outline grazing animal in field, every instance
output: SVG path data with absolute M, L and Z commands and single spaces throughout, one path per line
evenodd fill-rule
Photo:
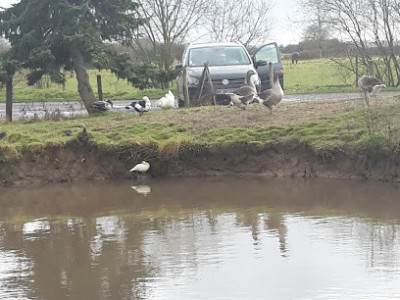
M 150 111 L 151 105 L 151 103 L 148 97 L 146 96 L 145 96 L 141 99 L 143 100 L 134 101 L 130 104 L 124 107 L 127 109 L 133 109 L 139 113 L 141 115 L 143 115 L 143 113 Z
M 367 105 L 369 105 L 369 98 L 374 97 L 376 97 L 382 87 L 383 88 L 387 86 L 380 81 L 380 80 L 373 76 L 362 75 L 359 79 L 357 83 L 360 88 L 364 94 Z
M 149 169 L 150 168 L 150 164 L 148 162 L 144 161 L 142 161 L 142 162 L 136 165 L 128 171 L 131 172 L 137 172 L 142 174 L 146 173 Z
M 274 73 L 273 83 L 273 87 L 269 89 L 263 91 L 258 95 L 261 100 L 261 102 L 259 99 L 259 103 L 263 104 L 265 106 L 270 109 L 270 113 L 273 114 L 273 110 L 275 106 L 276 105 L 283 99 L 284 93 L 279 80 L 280 75 L 284 74 L 283 70 L 275 70 Z
M 105 99 L 105 100 L 93 102 L 92 107 L 97 109 L 98 110 L 102 112 L 107 111 L 113 108 L 113 104 L 110 99 Z
M 173 93 L 172 93 L 170 89 L 163 97 L 158 100 L 156 104 L 158 106 L 156 107 L 160 107 L 163 109 L 169 109 L 174 107 L 175 105 L 175 97 Z
M 292 52 L 291 58 L 292 64 L 296 63 L 297 65 L 300 56 L 299 52 L 294 52 L 293 54 Z
M 238 88 L 231 92 L 226 93 L 224 94 L 230 97 L 230 105 L 234 105 L 240 107 L 238 108 L 246 109 L 249 104 L 255 99 L 253 98 L 257 98 L 257 91 L 255 86 L 251 79 L 252 76 L 258 74 L 253 70 L 249 70 L 246 75 L 246 81 L 247 85 Z

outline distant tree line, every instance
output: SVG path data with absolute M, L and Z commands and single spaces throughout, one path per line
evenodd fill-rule
M 337 60 L 340 65 L 355 73 L 357 70 L 355 60 L 362 67 L 358 72 L 372 73 L 381 78 L 389 86 L 400 86 L 400 64 L 399 60 L 400 48 L 400 0 L 360 0 L 356 1 L 346 0 L 298 0 L 299 4 L 305 11 L 308 18 L 308 25 L 304 33 L 304 43 L 298 47 L 314 44 L 313 47 L 303 47 L 310 52 L 313 48 L 321 57 L 332 56 L 346 56 L 349 61 Z

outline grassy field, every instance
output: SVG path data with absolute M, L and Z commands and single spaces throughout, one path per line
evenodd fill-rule
M 359 91 L 355 86 L 355 79 L 354 75 L 349 75 L 340 70 L 335 63 L 327 59 L 319 59 L 315 60 L 301 61 L 296 65 L 292 65 L 288 60 L 284 61 L 285 81 L 285 94 L 310 93 L 340 92 Z M 41 81 L 41 85 L 32 86 L 27 86 L 23 74 L 18 74 L 14 81 L 14 102 L 39 101 L 60 101 L 79 100 L 76 77 L 71 74 L 67 74 L 67 81 L 65 86 L 52 83 L 45 79 Z M 145 90 L 141 91 L 133 87 L 125 80 L 119 80 L 111 72 L 105 71 L 89 70 L 89 76 L 92 87 L 97 95 L 97 82 L 96 75 L 102 74 L 103 96 L 114 100 L 125 99 L 140 98 L 145 95 L 154 98 L 160 97 L 166 92 L 159 90 Z M 0 102 L 5 100 L 5 89 L 0 89 Z M 171 88 L 176 94 L 176 86 L 174 83 Z
M 338 92 L 348 92 L 359 91 L 356 85 L 356 79 L 354 74 L 347 74 L 344 70 L 340 69 L 336 63 L 328 59 L 317 59 L 313 60 L 300 60 L 297 64 L 293 64 L 289 61 L 284 61 L 285 81 L 285 94 L 323 93 Z

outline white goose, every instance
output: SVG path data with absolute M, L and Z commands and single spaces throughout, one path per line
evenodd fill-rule
M 245 86 L 240 87 L 237 89 L 231 92 L 225 93 L 225 95 L 229 96 L 231 101 L 230 100 L 230 105 L 234 105 L 240 107 L 238 108 L 246 109 L 249 104 L 250 103 L 255 99 L 253 98 L 257 98 L 257 93 L 256 88 L 254 84 L 251 80 L 251 76 L 258 74 L 253 70 L 249 70 L 246 75 L 246 81 L 247 85 Z
M 134 101 L 130 104 L 124 107 L 127 109 L 133 109 L 139 113 L 141 115 L 143 115 L 143 113 L 150 111 L 151 107 L 151 103 L 148 97 L 146 96 L 145 96 L 141 99 L 143 100 L 135 101 Z
M 157 107 L 161 107 L 163 109 L 169 109 L 174 107 L 175 105 L 175 97 L 173 93 L 172 93 L 170 89 L 164 96 L 157 101 Z
M 128 171 L 131 172 L 137 172 L 142 174 L 146 173 L 149 169 L 150 168 L 150 164 L 148 162 L 144 161 L 142 161 L 142 162 L 136 165 Z

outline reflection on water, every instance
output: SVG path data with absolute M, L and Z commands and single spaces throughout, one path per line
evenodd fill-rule
M 146 196 L 151 192 L 151 187 L 148 185 L 139 185 L 135 186 L 136 185 L 130 187 L 137 192 L 137 193 L 142 194 Z
M 38 188 L 2 189 L 0 202 L 0 299 L 395 299 L 400 298 L 400 203 L 398 199 L 399 187 L 390 185 L 336 181 L 306 182 L 295 180 L 249 178 L 228 180 L 214 179 L 152 181 L 145 185 L 132 186 L 132 182 L 78 186 L 61 185 Z

